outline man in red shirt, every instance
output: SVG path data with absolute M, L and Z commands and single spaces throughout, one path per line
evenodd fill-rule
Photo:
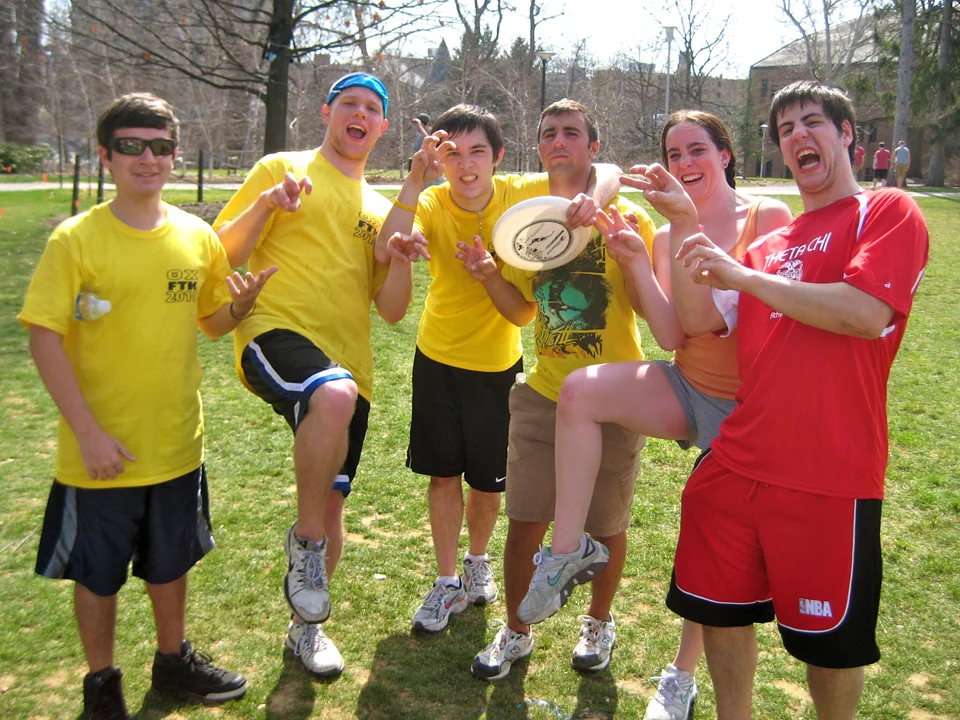
M 855 149 L 853 162 L 854 174 L 855 179 L 859 182 L 861 168 L 862 168 L 866 152 L 864 147 L 858 143 Z
M 912 200 L 898 191 L 861 192 L 852 170 L 855 117 L 850 100 L 838 89 L 800 81 L 781 90 L 773 99 L 768 128 L 800 190 L 805 211 L 792 223 L 753 242 L 740 265 L 698 231 L 697 211 L 678 183 L 656 166 L 646 171 L 651 186 L 644 195 L 671 220 L 671 244 L 677 258 L 672 269 L 674 297 L 686 333 L 738 330 L 738 363 L 742 381 L 735 408 L 691 476 L 683 493 L 681 527 L 667 606 L 685 618 L 703 624 L 706 653 L 715 688 L 719 719 L 749 717 L 757 651 L 754 623 L 776 620 L 786 650 L 807 665 L 808 684 L 819 718 L 854 718 L 863 686 L 864 666 L 880 659 L 875 637 L 881 584 L 880 519 L 887 454 L 886 384 L 928 256 L 928 234 L 922 215 Z
M 872 190 L 876 190 L 877 180 L 882 180 L 886 185 L 891 154 L 889 150 L 885 147 L 885 143 L 880 142 L 877 150 L 874 155 L 874 169 Z

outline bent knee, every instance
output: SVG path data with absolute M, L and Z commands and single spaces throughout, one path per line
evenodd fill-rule
M 351 379 L 341 379 L 324 383 L 313 392 L 308 402 L 309 413 L 316 413 L 332 422 L 345 425 L 349 423 L 355 410 L 358 391 L 356 383 Z
M 589 385 L 591 380 L 588 373 L 588 368 L 580 368 L 569 375 L 564 381 L 558 398 L 557 411 L 558 416 L 571 415 L 580 416 L 584 407 L 588 404 L 590 397 Z

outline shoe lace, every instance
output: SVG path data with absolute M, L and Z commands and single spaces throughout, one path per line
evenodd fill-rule
M 315 551 L 304 551 L 302 557 L 302 566 L 298 568 L 301 578 L 306 586 L 313 588 L 323 588 L 326 584 L 326 576 L 322 553 Z
M 214 664 L 211 656 L 201 651 L 199 651 L 191 647 L 184 659 L 190 668 L 191 672 L 205 675 L 218 676 L 223 675 L 225 671 Z
M 678 675 L 672 674 L 665 674 L 649 678 L 653 681 L 659 682 L 656 696 L 663 706 L 683 706 L 678 696 L 681 692 L 681 679 Z
M 578 619 L 582 622 L 580 633 L 580 639 L 588 649 L 593 649 L 599 646 L 601 630 L 601 623 L 593 617 L 585 615 L 581 615 Z
M 308 625 L 304 630 L 300 637 L 297 649 L 299 654 L 314 655 L 325 650 L 328 645 L 328 639 L 325 635 L 320 627 L 313 625 Z
M 469 583 L 472 588 L 482 588 L 493 581 L 493 575 L 489 560 L 482 560 L 476 563 L 471 563 L 468 565 L 472 569 L 467 573 Z
M 446 587 L 441 583 L 436 583 L 427 594 L 424 599 L 422 606 L 431 612 L 436 611 L 443 605 L 446 591 Z
M 498 629 L 495 637 L 487 649 L 491 661 L 497 661 L 503 654 L 510 640 L 511 631 L 504 621 L 496 621 Z

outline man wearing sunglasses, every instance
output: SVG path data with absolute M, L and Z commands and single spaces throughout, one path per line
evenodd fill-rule
M 409 256 L 397 251 L 388 265 L 376 265 L 373 244 L 391 204 L 364 181 L 365 161 L 387 126 L 388 94 L 381 80 L 364 73 L 353 73 L 333 83 L 321 112 L 328 129 L 319 149 L 273 154 L 260 160 L 214 223 L 233 268 L 247 262 L 253 271 L 275 264 L 282 270 L 261 297 L 256 311 L 234 333 L 239 376 L 246 386 L 283 416 L 294 432 L 294 465 L 298 493 L 297 518 L 287 533 L 285 544 L 290 564 L 283 588 L 293 612 L 286 643 L 310 673 L 320 676 L 338 675 L 343 669 L 342 656 L 320 627 L 330 614 L 328 578 L 334 574 L 343 546 L 342 508 L 357 469 L 367 425 L 373 380 L 369 311 L 371 300 L 385 321 L 400 321 L 411 299 L 412 274 Z
M 241 675 L 218 668 L 185 639 L 187 571 L 213 547 L 203 449 L 196 328 L 213 338 L 230 332 L 253 308 L 260 289 L 277 268 L 230 277 L 227 256 L 213 231 L 201 220 L 161 201 L 161 191 L 172 170 L 180 125 L 169 104 L 150 94 L 131 94 L 117 99 L 98 120 L 99 157 L 113 176 L 117 197 L 61 224 L 52 235 L 38 265 L 19 318 L 30 330 L 30 348 L 42 379 L 61 412 L 55 480 L 49 496 L 36 565 L 38 575 L 73 580 L 75 613 L 89 672 L 84 679 L 84 717 L 95 720 L 129 718 L 122 694 L 120 670 L 113 665 L 117 593 L 125 581 L 131 559 L 133 574 L 143 579 L 153 606 L 158 640 L 152 673 L 153 689 L 196 701 L 218 702 L 242 696 L 248 683 Z M 93 293 L 111 304 L 108 312 L 97 320 L 82 320 L 79 299 L 83 293 Z

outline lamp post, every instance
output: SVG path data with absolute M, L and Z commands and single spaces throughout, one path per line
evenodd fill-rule
M 760 179 L 764 179 L 765 151 L 765 146 L 768 128 L 768 124 L 764 123 L 760 125 L 762 146 L 761 144 L 761 156 Z
M 676 26 L 664 26 L 667 43 L 667 56 L 666 79 L 665 106 L 665 122 L 669 117 L 671 81 L 671 47 Z
M 541 115 L 545 107 L 545 95 L 546 69 L 547 63 L 556 53 L 543 50 L 536 52 L 536 56 L 541 60 L 541 98 L 540 107 Z M 538 171 L 542 171 L 543 168 L 542 163 L 538 152 Z

